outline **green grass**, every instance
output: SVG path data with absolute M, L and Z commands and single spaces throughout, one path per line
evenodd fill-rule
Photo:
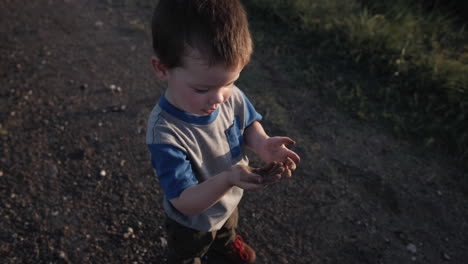
M 453 154 L 458 159 L 468 161 L 468 39 L 462 23 L 436 10 L 429 11 L 407 1 L 393 1 L 389 3 L 374 1 L 339 0 L 253 0 L 246 4 L 252 17 L 260 17 L 267 28 L 268 24 L 277 31 L 284 31 L 283 35 L 276 39 L 278 55 L 285 59 L 282 68 L 285 73 L 290 73 L 297 81 L 308 82 L 321 93 L 358 117 L 364 119 L 381 122 L 390 126 L 396 135 L 414 138 L 418 142 L 427 146 L 436 146 Z M 257 49 L 267 45 L 261 32 L 254 32 Z

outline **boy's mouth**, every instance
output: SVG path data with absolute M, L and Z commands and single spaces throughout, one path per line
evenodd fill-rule
M 208 109 L 203 109 L 203 112 L 207 114 L 210 114 L 216 111 L 217 107 L 213 107 Z
M 216 111 L 216 109 L 204 109 L 203 112 L 207 114 L 210 114 Z

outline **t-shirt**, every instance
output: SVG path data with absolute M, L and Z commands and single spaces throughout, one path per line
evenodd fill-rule
M 151 163 L 156 172 L 158 180 L 164 192 L 163 207 L 170 218 L 185 226 L 202 231 L 208 231 L 219 230 L 237 206 L 243 194 L 243 190 L 235 186 L 223 196 L 221 200 L 200 214 L 192 216 L 184 216 L 168 201 L 179 196 L 186 188 L 202 182 L 236 164 L 248 165 L 248 159 L 244 152 L 243 134 L 246 128 L 256 120 L 261 120 L 261 115 L 257 113 L 253 106 L 241 90 L 234 86 L 232 96 L 215 111 L 209 115 L 195 115 L 182 111 L 174 106 L 162 95 L 158 103 L 151 112 L 148 123 L 146 141 L 151 154 Z

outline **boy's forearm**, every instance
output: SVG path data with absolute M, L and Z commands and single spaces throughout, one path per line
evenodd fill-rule
M 215 204 L 231 189 L 233 185 L 229 184 L 228 177 L 229 169 L 199 184 L 191 186 L 183 191 L 179 197 L 170 200 L 173 206 L 183 214 L 189 216 L 195 215 L 201 213 Z
M 255 152 L 257 153 L 260 148 L 260 146 L 264 141 L 266 139 L 269 137 L 264 130 L 262 125 L 258 121 L 254 121 L 249 127 L 247 127 L 244 133 L 245 144 Z

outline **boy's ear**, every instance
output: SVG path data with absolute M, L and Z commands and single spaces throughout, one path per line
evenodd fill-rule
M 156 75 L 160 80 L 165 81 L 168 79 L 168 74 L 169 74 L 168 70 L 165 65 L 162 64 L 158 57 L 154 56 L 152 56 L 151 61 L 153 69 L 156 74 Z

